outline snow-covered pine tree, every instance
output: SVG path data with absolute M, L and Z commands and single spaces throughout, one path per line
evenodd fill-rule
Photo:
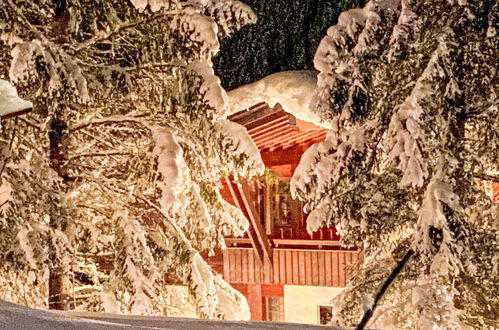
M 313 146 L 304 154 L 291 183 L 294 194 L 306 202 L 306 210 L 311 212 L 308 218 L 308 229 L 312 231 L 323 225 L 335 224 L 341 235 L 343 244 L 359 247 L 364 257 L 358 275 L 352 279 L 343 293 L 335 299 L 333 321 L 344 326 L 353 326 L 359 322 L 365 309 L 371 308 L 374 296 L 397 263 L 410 248 L 417 252 L 393 283 L 373 316 L 372 326 L 401 329 L 456 329 L 469 325 L 476 328 L 490 328 L 499 326 L 498 243 L 498 207 L 475 185 L 475 179 L 499 180 L 499 113 L 497 103 L 498 81 L 498 5 L 496 0 L 474 1 L 458 1 L 380 0 L 368 2 L 364 8 L 345 12 L 322 40 L 314 59 L 318 72 L 318 90 L 313 102 L 317 113 L 334 126 L 324 141 Z
M 201 316 L 246 319 L 250 317 L 244 297 L 214 275 L 199 253 L 223 245 L 222 233 L 241 234 L 248 225 L 242 213 L 223 201 L 218 192 L 221 177 L 232 175 L 252 175 L 264 171 L 259 154 L 242 127 L 224 120 L 227 97 L 212 69 L 211 59 L 219 47 L 219 37 L 228 35 L 238 27 L 256 21 L 253 12 L 239 1 L 101 0 L 24 1 L 7 0 L 0 3 L 0 74 L 14 85 L 21 96 L 33 103 L 33 111 L 25 115 L 2 121 L 2 141 L 3 148 L 2 197 L 0 249 L 4 278 L 9 279 L 14 274 L 34 274 L 23 279 L 32 289 L 39 283 L 45 283 L 50 272 L 61 277 L 85 277 L 83 289 L 96 294 L 74 295 L 77 305 L 93 309 L 150 314 L 165 313 L 163 282 L 165 272 L 172 271 L 191 289 Z M 105 256 L 114 259 L 111 274 L 105 276 L 95 271 Z M 41 298 L 38 292 L 27 290 L 28 294 Z M 23 304 L 22 297 L 10 297 Z

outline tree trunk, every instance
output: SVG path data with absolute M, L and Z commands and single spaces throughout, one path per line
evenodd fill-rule
M 49 309 L 62 310 L 70 310 L 70 305 L 71 297 L 69 293 L 69 280 L 68 275 L 64 273 L 63 268 L 59 267 L 55 268 L 50 269 L 49 280 L 49 297 L 48 301 Z
M 67 174 L 64 165 L 66 158 L 65 145 L 67 134 L 67 124 L 61 119 L 54 117 L 49 123 L 49 134 L 48 132 L 50 151 L 49 156 L 50 166 L 62 179 L 63 183 L 67 184 Z M 51 258 L 54 265 L 50 268 L 49 279 L 49 296 L 48 301 L 49 309 L 64 310 L 69 310 L 70 306 L 69 283 L 70 283 L 68 275 L 65 271 L 63 265 L 58 265 L 57 256 L 53 255 Z M 51 215 L 50 226 L 54 229 L 65 231 L 65 219 L 61 219 L 61 214 L 66 213 L 64 212 L 53 212 L 59 216 Z

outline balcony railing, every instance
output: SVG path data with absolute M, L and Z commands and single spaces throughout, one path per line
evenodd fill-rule
M 328 240 L 306 239 L 286 239 L 274 238 L 269 240 L 271 246 L 276 248 L 286 246 L 306 246 L 322 248 L 323 247 L 333 247 L 337 248 L 341 247 L 340 240 Z M 250 245 L 252 241 L 248 238 L 240 238 L 226 237 L 225 242 L 228 247 L 232 246 L 236 247 Z
M 272 264 L 264 260 L 263 266 L 252 248 L 245 248 L 236 247 L 225 249 L 223 253 L 224 263 L 224 279 L 230 283 L 249 283 L 301 285 L 326 286 L 342 287 L 346 285 L 347 277 L 346 267 L 350 264 L 355 264 L 358 259 L 358 252 L 347 250 L 320 250 L 298 249 L 273 249 L 272 260 Z

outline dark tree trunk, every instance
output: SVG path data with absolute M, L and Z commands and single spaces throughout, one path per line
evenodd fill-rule
M 68 276 L 64 272 L 63 268 L 59 267 L 55 267 L 50 269 L 49 280 L 49 296 L 48 301 L 49 309 L 62 310 L 70 310 L 70 305 L 71 299 L 68 288 L 69 288 L 69 280 Z
M 67 176 L 64 165 L 66 159 L 65 142 L 67 135 L 67 124 L 61 119 L 54 117 L 49 121 L 49 134 L 48 132 L 50 150 L 49 155 L 50 167 L 61 177 L 64 184 L 67 184 Z M 53 255 L 51 259 L 54 263 L 50 270 L 49 277 L 49 296 L 48 301 L 49 309 L 62 310 L 69 310 L 70 308 L 69 281 L 68 275 L 65 271 L 63 265 L 58 265 L 57 256 Z M 64 210 L 56 210 L 51 217 L 50 224 L 52 228 L 65 231 L 65 220 L 60 218 L 65 214 Z

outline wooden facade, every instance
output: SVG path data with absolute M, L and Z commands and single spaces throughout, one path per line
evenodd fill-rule
M 347 249 L 340 246 L 338 234 L 334 228 L 322 228 L 311 234 L 306 231 L 306 214 L 302 213 L 303 203 L 292 199 L 289 189 L 289 182 L 305 150 L 313 144 L 323 140 L 327 131 L 310 123 L 304 122 L 287 113 L 278 105 L 272 109 L 263 103 L 233 115 L 229 119 L 245 126 L 249 134 L 258 148 L 266 168 L 277 175 L 272 178 L 255 178 L 250 182 L 242 181 L 234 182 L 228 179 L 223 182 L 222 196 L 228 201 L 242 210 L 251 225 L 244 238 L 225 237 L 227 247 L 223 252 L 219 268 L 225 280 L 246 296 L 252 315 L 252 320 L 266 320 L 285 321 L 284 312 L 286 289 L 313 292 L 314 287 L 331 292 L 345 286 L 350 276 L 355 276 L 360 256 L 355 249 Z M 499 183 L 477 180 L 480 187 L 488 193 L 495 202 L 499 201 Z M 331 306 L 316 305 L 304 308 L 317 308 L 318 323 L 325 323 L 330 316 Z
M 244 237 L 226 237 L 225 242 L 227 247 L 222 253 L 222 257 L 217 259 L 216 266 L 226 281 L 246 296 L 252 313 L 252 320 L 281 320 L 284 297 L 285 286 L 336 287 L 345 287 L 349 265 L 355 264 L 359 258 L 356 250 L 341 247 L 339 242 L 340 238 L 334 227 L 321 229 L 311 234 L 306 231 L 306 215 L 303 211 L 303 203 L 292 198 L 290 191 L 290 179 L 296 168 L 304 151 L 311 145 L 324 139 L 326 130 L 309 123 L 302 121 L 283 111 L 280 105 L 270 109 L 266 104 L 260 104 L 232 116 L 228 118 L 244 126 L 260 151 L 263 162 L 271 175 L 263 178 L 255 178 L 249 182 L 242 180 L 235 182 L 229 178 L 223 180 L 222 196 L 229 202 L 241 209 L 251 225 Z
M 357 251 L 343 250 L 293 249 L 273 249 L 273 255 L 271 265 L 266 260 L 263 265 L 259 262 L 257 257 L 253 248 L 245 248 L 233 247 L 225 250 L 223 256 L 224 271 L 223 275 L 226 280 L 231 283 L 264 284 L 293 285 L 326 286 L 342 287 L 346 285 L 347 275 L 345 268 L 348 264 L 353 264 L 358 260 Z

